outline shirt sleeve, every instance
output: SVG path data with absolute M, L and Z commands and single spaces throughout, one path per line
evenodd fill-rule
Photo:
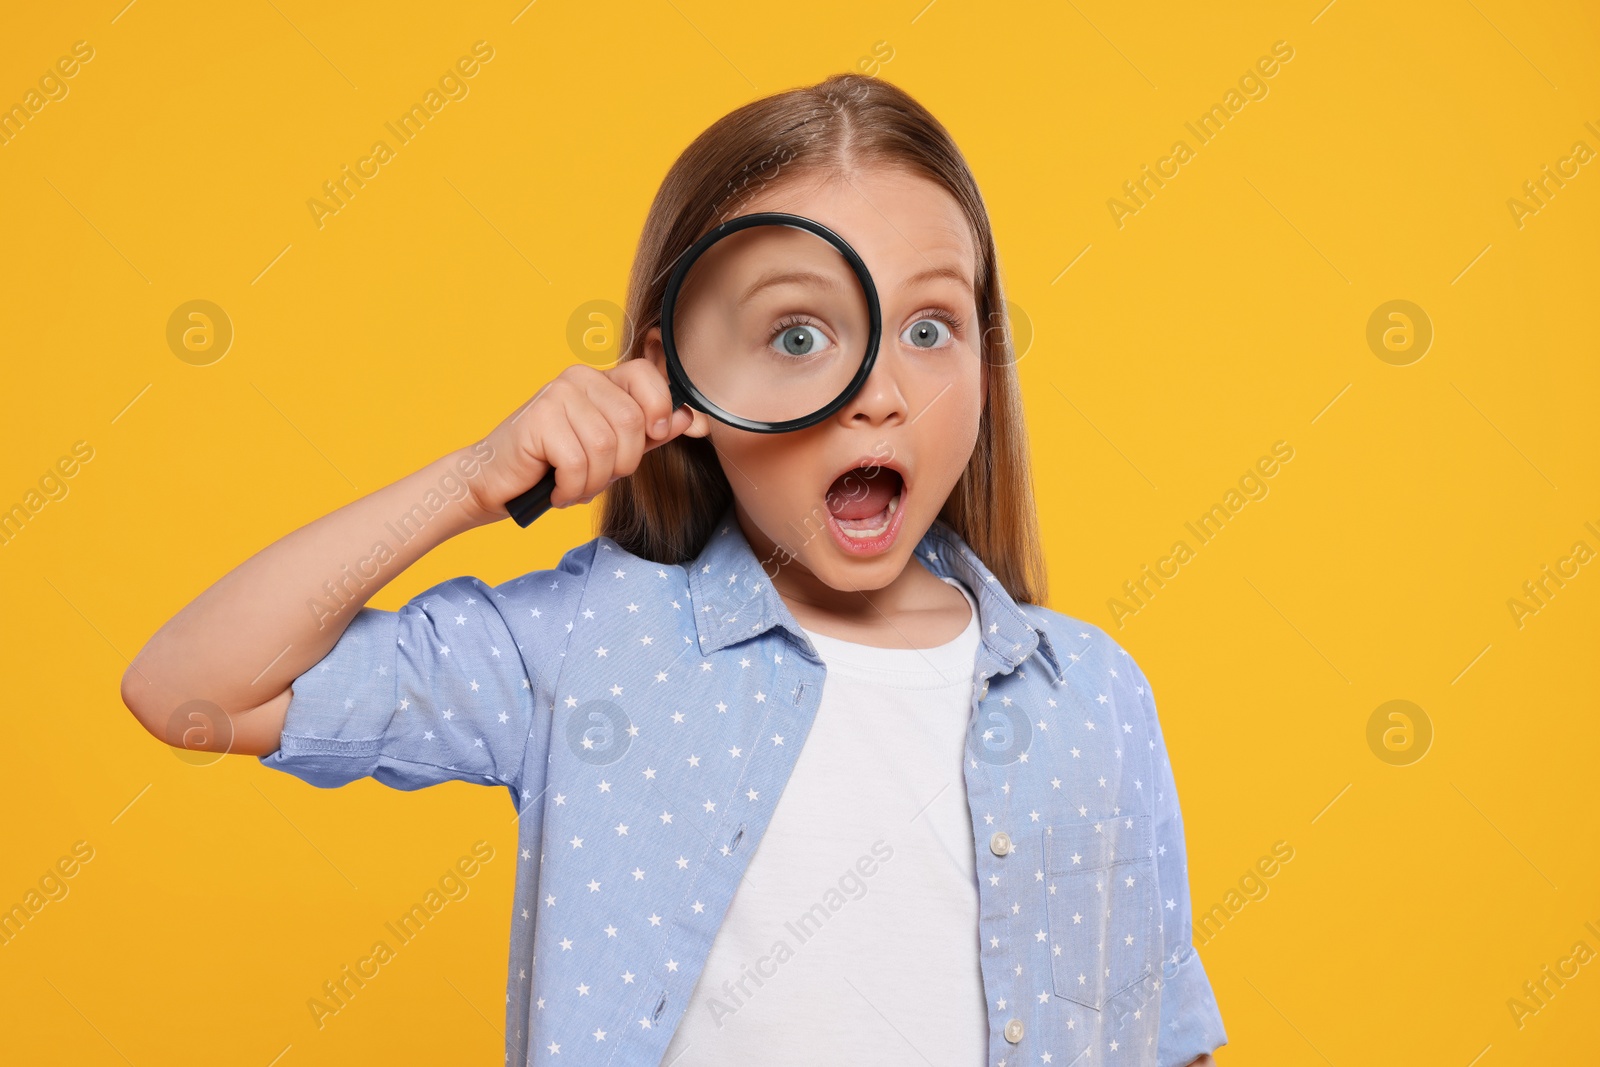
M 452 780 L 508 786 L 517 795 L 530 759 L 530 743 L 546 749 L 553 687 L 593 552 L 586 546 L 570 551 L 555 570 L 533 572 L 494 588 L 474 577 L 455 578 L 424 591 L 395 612 L 362 607 L 326 657 L 294 680 L 278 751 L 261 757 L 259 762 L 322 788 L 334 788 L 367 776 L 396 789 L 413 790 Z
M 1146 718 L 1156 785 L 1155 818 L 1156 864 L 1165 951 L 1161 964 L 1161 989 L 1157 1062 L 1160 1067 L 1181 1067 L 1227 1043 L 1227 1037 L 1213 992 L 1199 954 L 1192 942 L 1192 921 L 1186 845 L 1182 817 L 1171 762 L 1163 738 L 1151 687 L 1131 655 L 1127 660 Z

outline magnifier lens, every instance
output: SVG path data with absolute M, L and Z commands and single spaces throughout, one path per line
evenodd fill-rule
M 673 338 L 684 373 L 707 400 L 728 413 L 749 420 L 776 423 L 805 417 L 825 407 L 847 388 L 867 357 L 870 327 L 868 298 L 853 267 L 831 243 L 806 229 L 776 223 L 754 225 L 730 233 L 709 246 L 686 272 L 673 307 Z

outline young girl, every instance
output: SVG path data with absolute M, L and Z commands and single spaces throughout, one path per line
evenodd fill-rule
M 1192 945 L 1183 823 L 1150 687 L 1138 665 L 1100 629 L 1047 608 L 1018 378 L 1008 341 L 993 234 L 974 178 L 946 130 L 902 90 L 855 74 L 754 101 L 713 124 L 673 164 L 646 219 L 628 295 L 637 337 L 614 369 L 570 366 L 482 440 L 277 541 L 201 594 L 148 642 L 123 681 L 124 702 L 168 743 L 246 753 L 323 788 L 369 776 L 401 790 L 457 779 L 506 787 L 520 816 L 506 1017 L 507 1062 L 710 1065 L 847 1063 L 1180 1065 L 1205 1062 L 1226 1037 L 1205 971 Z M 658 310 L 674 260 L 721 220 L 771 210 L 820 221 L 860 253 L 877 287 L 884 327 L 876 364 L 850 400 L 819 423 L 790 433 L 751 433 L 669 400 Z M 554 466 L 558 508 L 605 495 L 599 535 L 545 569 L 493 586 L 467 576 L 428 589 L 395 613 L 363 607 L 372 594 L 444 539 L 493 521 Z M 220 731 L 173 730 L 199 699 L 219 707 Z

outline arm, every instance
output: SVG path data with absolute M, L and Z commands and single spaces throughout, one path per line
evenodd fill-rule
M 266 755 L 278 750 L 292 694 L 290 685 L 330 653 L 371 596 L 433 548 L 459 533 L 508 517 L 504 503 L 541 480 L 553 464 L 557 472 L 551 506 L 562 507 L 592 499 L 611 481 L 635 471 L 643 453 L 684 432 L 692 422 L 688 409 L 672 410 L 665 374 L 650 360 L 632 359 L 604 373 L 583 365 L 570 366 L 482 441 L 440 458 L 418 472 L 326 515 L 264 548 L 216 582 L 159 629 L 139 652 L 122 678 L 122 701 L 154 736 L 176 747 Z
M 161 627 L 138 653 L 121 680 L 123 702 L 152 735 L 175 746 L 260 755 L 276 751 L 290 697 L 290 683 L 328 654 L 368 599 L 433 548 L 454 536 L 495 519 L 466 488 L 481 474 L 485 454 L 492 460 L 492 446 L 484 443 L 448 454 L 401 480 L 357 500 L 267 546 L 229 572 Z M 198 698 L 218 707 L 232 725 L 232 731 L 218 723 L 207 724 L 178 709 Z M 412 515 L 409 540 L 401 542 L 390 526 Z M 444 503 L 435 515 L 427 504 Z
M 1162 980 L 1157 1058 L 1161 1065 L 1212 1065 L 1209 1053 L 1226 1043 L 1227 1037 L 1213 992 L 1199 954 L 1193 946 L 1186 835 L 1172 768 L 1149 682 L 1137 662 L 1128 656 L 1131 678 L 1144 713 L 1152 748 L 1150 753 L 1155 790 L 1155 828 L 1160 915 L 1166 952 L 1158 969 Z

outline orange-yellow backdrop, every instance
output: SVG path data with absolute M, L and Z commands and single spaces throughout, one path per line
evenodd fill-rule
M 996 225 L 1008 295 L 1034 334 L 1022 366 L 1056 609 L 1104 626 L 1138 658 L 1154 683 L 1185 809 L 1195 910 L 1214 917 L 1200 938 L 1231 1040 L 1223 1064 L 1515 1064 L 1587 1062 L 1600 1042 L 1600 969 L 1576 943 L 1600 952 L 1595 776 L 1600 483 L 1596 476 L 1595 240 L 1600 234 L 1600 14 L 1583 2 L 1251 3 L 1165 11 L 1108 3 L 843 2 L 765 7 L 695 0 L 335 5 L 279 0 L 218 4 L 107 0 L 8 10 L 0 37 L 0 105 L 22 104 L 0 145 L 4 222 L 0 506 L 39 505 L 0 548 L 6 608 L 1 908 L 21 902 L 75 845 L 93 855 L 0 951 L 0 1057 L 11 1063 L 498 1063 L 515 834 L 505 794 L 456 784 L 407 795 L 369 781 L 325 793 L 239 757 L 187 762 L 149 737 L 119 703 L 118 676 L 151 632 L 222 573 L 277 537 L 480 436 L 572 359 L 566 322 L 587 300 L 620 300 L 637 229 L 665 167 L 701 128 L 741 102 L 859 65 L 912 91 L 950 126 L 981 180 Z M 593 534 L 587 507 L 476 531 L 434 552 L 372 601 L 391 610 L 429 584 L 467 573 L 495 582 L 544 566 Z M 320 1030 L 306 1002 L 480 838 L 497 850 L 470 891 Z M 479 40 L 494 57 L 341 211 L 317 220 L 307 204 Z M 1294 454 L 1208 545 L 1185 530 L 1281 440 Z M 210 300 L 232 326 L 231 346 L 177 355 L 168 320 L 190 300 Z M 1107 603 L 1182 539 L 1196 552 L 1136 613 L 1115 615 Z M 1280 43 L 1293 57 L 1236 97 L 1224 130 L 1203 143 L 1189 128 Z M 1247 877 L 1278 841 L 1295 851 L 1270 880 Z M 1137 202 L 1123 188 L 1149 165 L 1170 176 Z M 77 446 L 93 456 L 58 483 L 44 477 Z M 1191 157 L 1160 164 L 1180 138 Z

